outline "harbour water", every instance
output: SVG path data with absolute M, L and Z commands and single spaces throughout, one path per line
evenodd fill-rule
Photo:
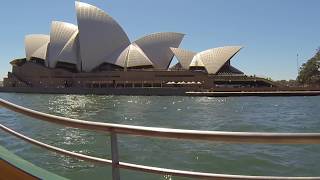
M 198 97 L 117 96 L 73 95 L 52 95 L 0 93 L 0 97 L 15 103 L 38 111 L 67 117 L 93 121 L 144 126 L 202 130 L 264 132 L 320 132 L 320 96 L 314 97 L 234 97 L 220 98 Z M 320 145 L 264 145 L 228 144 L 208 142 L 168 140 L 153 138 L 148 138 L 120 135 L 119 139 L 120 161 L 176 169 L 218 173 L 253 175 L 293 176 L 320 176 Z M 87 131 L 52 124 L 40 121 L 20 115 L 5 109 L 0 108 L 0 123 L 33 138 L 52 145 L 77 152 L 110 159 L 110 137 L 106 134 Z M 111 167 L 81 161 L 44 150 L 26 143 L 0 130 L 0 144 L 18 155 L 31 162 L 50 171 L 71 179 L 111 179 Z M 177 177 L 154 175 L 125 170 L 121 170 L 122 179 L 138 180 L 149 179 L 187 179 Z

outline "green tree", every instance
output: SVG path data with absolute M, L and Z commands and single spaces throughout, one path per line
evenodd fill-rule
M 300 67 L 299 76 L 298 74 L 297 80 L 300 84 L 309 85 L 320 85 L 320 48 L 319 48 L 314 56 L 305 63 Z

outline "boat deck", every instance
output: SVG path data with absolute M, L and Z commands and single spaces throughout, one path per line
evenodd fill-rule
M 0 146 L 0 168 L 1 172 L 0 176 L 0 180 L 15 180 L 19 179 L 28 180 L 36 180 L 40 179 L 53 180 L 66 180 L 66 178 L 61 177 L 45 170 L 32 164 L 31 163 L 26 161 L 14 154 L 10 152 L 6 149 L 4 147 Z

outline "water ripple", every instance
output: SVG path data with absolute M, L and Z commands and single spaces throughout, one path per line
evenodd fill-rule
M 234 97 L 230 98 L 196 97 L 143 97 L 135 96 L 51 95 L 13 94 L 0 93 L 1 98 L 7 99 L 13 102 L 39 111 L 62 116 L 93 121 L 159 127 L 207 130 L 264 132 L 320 132 L 320 106 L 319 102 L 320 97 Z M 258 175 L 307 176 L 319 176 L 320 145 L 297 145 L 293 146 L 279 145 L 257 145 L 225 144 L 209 142 L 181 141 L 129 136 L 119 136 L 119 143 L 120 157 L 122 161 L 154 166 L 207 172 Z M 38 121 L 12 112 L 5 109 L 0 109 L 0 123 L 26 135 L 49 144 L 77 152 L 110 159 L 110 137 L 106 134 L 66 127 Z M 110 176 L 111 168 L 96 164 L 88 163 L 46 151 L 23 142 L 3 132 L 0 132 L 0 144 L 39 166 L 45 167 L 49 170 L 72 179 L 103 179 Z M 183 179 L 169 176 L 148 175 L 141 173 L 123 171 L 121 175 L 125 179 Z

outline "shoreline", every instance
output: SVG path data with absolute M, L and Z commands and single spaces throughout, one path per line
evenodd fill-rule
M 259 89 L 243 90 L 245 89 L 236 89 L 224 90 L 224 91 L 217 89 L 213 91 L 195 89 L 181 88 L 39 88 L 17 87 L 0 87 L 0 92 L 7 93 L 18 93 L 41 94 L 65 94 L 88 95 L 113 95 L 136 96 L 184 96 L 207 97 L 221 97 L 244 96 L 320 96 L 320 90 L 317 89 L 313 90 L 306 90 L 284 89 L 280 90 L 268 89 L 263 90 Z
M 245 96 L 318 96 L 320 95 L 320 91 L 255 91 L 251 92 L 187 92 L 185 93 L 191 96 L 197 96 L 216 97 L 226 97 Z

